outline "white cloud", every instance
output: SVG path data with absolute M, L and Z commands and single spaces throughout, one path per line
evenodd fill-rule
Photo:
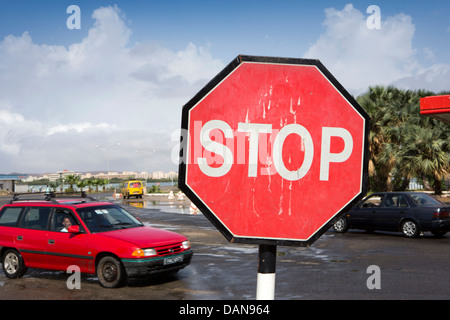
M 429 67 L 422 68 L 416 72 L 413 76 L 406 77 L 399 79 L 392 84 L 402 88 L 409 89 L 426 89 L 437 93 L 450 90 L 450 65 L 442 63 L 437 63 Z
M 428 89 L 434 91 L 442 90 L 446 85 L 449 89 L 449 77 L 447 72 L 449 65 L 435 65 L 428 68 L 420 65 L 416 56 L 418 51 L 413 45 L 415 26 L 410 16 L 403 14 L 386 17 L 382 15 L 381 29 L 371 29 L 367 27 L 366 21 L 369 16 L 354 8 L 352 4 L 348 4 L 341 10 L 331 8 L 325 10 L 325 31 L 303 56 L 305 57 L 319 59 L 349 92 L 356 95 L 366 90 L 368 86 L 396 84 L 403 87 L 413 89 Z M 431 62 L 434 57 L 430 48 L 423 48 Z M 421 78 L 427 76 L 426 81 Z
M 436 60 L 434 52 L 429 48 L 427 47 L 423 49 L 424 54 L 426 59 L 433 62 Z
M 142 169 L 144 161 L 139 157 L 144 157 L 143 153 L 134 154 L 137 149 L 151 148 L 159 151 L 146 154 L 152 170 L 177 168 L 169 162 L 159 163 L 167 156 L 160 153 L 165 151 L 170 159 L 170 132 L 180 127 L 182 106 L 216 74 L 224 67 L 223 63 L 210 55 L 208 46 L 202 47 L 189 42 L 184 50 L 175 52 L 154 42 L 130 44 L 131 29 L 127 25 L 124 15 L 118 6 L 98 8 L 91 16 L 96 21 L 84 39 L 67 47 L 33 43 L 32 32 L 25 31 L 19 36 L 8 35 L 0 44 L 0 172 L 23 171 L 54 171 L 66 168 L 74 170 L 95 170 L 102 166 L 104 161 L 97 150 L 92 149 L 96 144 L 107 145 L 120 141 L 120 153 L 133 153 L 132 158 L 117 156 L 122 162 L 111 161 L 111 168 L 118 170 Z
M 19 114 L 10 112 L 11 111 L 5 110 L 0 110 L 0 122 L 2 125 L 3 126 L 8 126 L 13 125 L 17 123 L 23 122 L 24 120 L 23 116 Z
M 24 116 L 18 113 L 6 109 L 2 109 L 2 105 L 0 103 L 0 154 L 7 156 L 17 156 L 21 153 L 23 138 L 37 133 L 40 128 L 40 124 L 33 121 L 26 120 Z
M 80 133 L 87 129 L 97 128 L 101 128 L 103 129 L 113 127 L 111 128 L 115 128 L 117 126 L 106 124 L 108 123 L 99 123 L 93 124 L 89 122 L 85 122 L 81 123 L 73 123 L 63 124 L 52 127 L 48 129 L 47 130 L 46 134 L 49 135 L 60 133 L 66 133 L 73 130 L 79 133 Z

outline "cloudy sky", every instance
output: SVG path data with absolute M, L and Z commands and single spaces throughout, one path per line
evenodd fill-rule
M 53 0 L 10 0 L 2 2 L 0 13 L 0 173 L 43 173 L 64 170 L 85 171 L 106 170 L 108 165 L 111 171 L 136 170 L 178 170 L 170 157 L 178 139 L 182 106 L 227 64 L 239 54 L 320 59 L 348 91 L 356 96 L 372 85 L 394 85 L 408 89 L 450 90 L 450 5 L 447 0 L 407 1 L 320 1 L 280 0 L 275 2 L 263 0 L 226 1 L 202 0 L 77 1 Z M 376 23 L 376 11 L 367 10 L 373 4 L 380 9 L 380 24 Z M 71 4 L 80 8 L 80 20 L 76 19 L 75 11 L 66 11 Z M 79 22 L 79 29 L 67 28 L 74 25 Z

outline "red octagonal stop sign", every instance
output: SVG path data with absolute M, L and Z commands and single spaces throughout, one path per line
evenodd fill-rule
M 366 192 L 367 168 L 367 140 L 369 128 L 369 118 L 365 112 L 318 60 L 239 56 L 231 63 L 183 107 L 181 147 L 181 160 L 179 170 L 179 186 L 213 224 L 232 242 L 290 245 L 309 245 L 328 229 L 335 219 L 363 196 Z

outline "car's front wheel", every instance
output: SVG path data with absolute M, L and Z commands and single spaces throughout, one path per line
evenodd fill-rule
M 419 236 L 420 232 L 419 225 L 418 227 L 417 223 L 411 220 L 407 220 L 402 223 L 401 228 L 403 235 L 409 238 L 415 238 Z
M 347 232 L 349 227 L 348 228 L 348 223 L 346 219 L 344 218 L 340 218 L 340 219 L 335 222 L 337 223 L 334 223 L 333 228 L 336 233 L 343 233 Z
M 21 255 L 17 250 L 13 249 L 7 249 L 3 255 L 2 260 L 2 267 L 5 274 L 8 278 L 19 278 L 23 276 L 27 270 Z
M 118 287 L 124 284 L 126 277 L 124 269 L 120 261 L 116 258 L 112 256 L 106 256 L 101 258 L 97 266 L 96 271 L 98 279 L 99 279 L 100 285 L 106 288 L 113 288 Z

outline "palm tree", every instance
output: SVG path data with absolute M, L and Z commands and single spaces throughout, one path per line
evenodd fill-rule
M 103 187 L 103 192 L 105 189 L 105 185 L 109 184 L 108 183 L 108 180 L 106 179 L 96 179 L 98 180 L 97 185 L 97 189 L 99 185 L 100 186 Z
M 93 185 L 92 180 L 94 179 L 90 178 L 85 179 L 83 181 L 85 182 L 85 186 L 89 187 L 88 188 L 88 192 L 91 192 L 92 191 L 91 188 L 92 183 Z
M 101 183 L 102 181 L 101 185 L 103 186 L 103 191 L 105 191 L 105 189 L 109 184 L 109 180 L 107 179 L 101 179 Z
M 389 87 L 378 86 L 369 88 L 368 92 L 357 98 L 358 103 L 364 108 L 371 118 L 371 130 L 369 136 L 369 174 L 370 178 L 369 182 L 371 190 L 387 191 L 392 190 L 392 172 L 396 162 L 395 153 L 392 149 L 397 138 L 401 136 L 398 131 L 398 126 L 401 121 L 403 114 L 398 112 L 403 99 L 400 98 L 401 91 L 391 86 Z M 390 145 L 390 148 L 385 148 Z
M 58 183 L 56 182 L 50 182 L 49 185 L 50 189 L 54 191 L 56 191 L 57 187 L 58 187 Z
M 408 144 L 412 142 L 411 135 L 415 132 L 414 129 L 420 122 L 420 113 L 419 109 L 420 97 L 415 91 L 397 89 L 396 96 L 391 102 L 388 113 L 391 118 L 385 125 L 383 131 L 388 138 L 384 144 L 378 160 L 379 164 L 383 165 L 387 164 L 390 169 L 389 186 L 388 190 L 406 190 L 412 177 L 410 172 L 401 169 L 404 164 L 401 156 Z
M 80 191 L 83 191 L 83 188 L 87 186 L 86 179 L 84 180 L 79 180 L 76 184 L 79 189 L 80 187 Z
M 100 183 L 100 180 L 102 179 L 95 178 L 91 179 L 91 184 L 95 186 L 95 191 L 98 192 L 98 188 Z
M 447 134 L 443 133 L 439 125 L 434 128 L 414 126 L 414 132 L 409 136 L 410 141 L 405 146 L 401 154 L 402 163 L 400 170 L 419 177 L 428 177 L 432 184 L 435 194 L 442 195 L 442 183 L 443 179 L 448 172 L 450 163 L 450 145 Z
M 78 182 L 80 179 L 81 178 L 77 175 L 67 175 L 64 180 L 65 182 L 65 183 L 69 184 L 70 188 L 69 186 L 70 191 L 74 191 L 73 185 L 78 183 Z
M 369 184 L 372 191 L 406 190 L 410 179 L 414 177 L 421 177 L 430 180 L 436 193 L 441 193 L 441 181 L 449 170 L 449 142 L 450 128 L 444 124 L 428 117 L 420 116 L 420 97 L 434 95 L 427 91 L 418 91 L 402 90 L 392 87 L 369 87 L 369 91 L 356 99 L 369 114 L 371 118 L 371 130 L 369 140 Z

